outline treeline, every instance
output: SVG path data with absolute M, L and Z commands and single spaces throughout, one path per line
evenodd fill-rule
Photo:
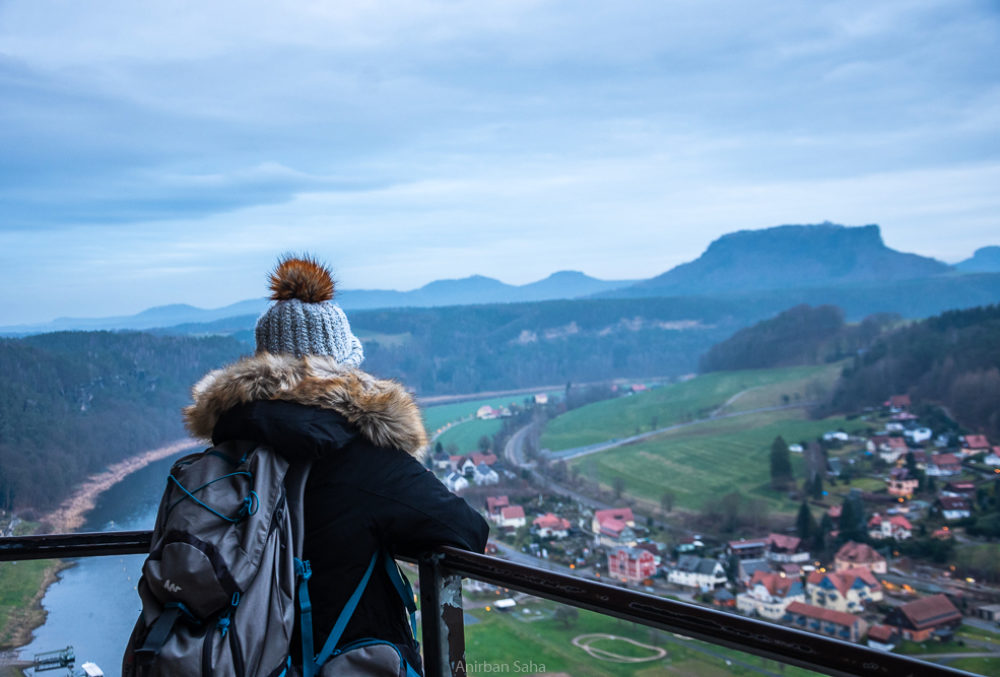
M 894 394 L 909 394 L 915 403 L 944 405 L 952 417 L 965 427 L 996 437 L 1000 436 L 1000 305 L 991 305 L 966 310 L 950 311 L 895 331 L 877 340 L 868 351 L 856 358 L 851 366 L 845 369 L 832 397 L 833 410 L 851 411 L 867 405 L 878 405 Z
M 0 485 L 0 508 L 49 508 L 61 501 L 84 477 L 126 457 L 184 435 L 179 408 L 190 401 L 190 388 L 204 373 L 246 353 L 246 346 L 231 338 L 161 337 L 131 332 L 62 332 L 0 341 Z
M 821 364 L 851 356 L 871 345 L 874 340 L 888 328 L 900 322 L 901 318 L 896 314 L 882 313 L 869 316 L 857 324 L 847 325 L 842 309 L 831 305 L 812 306 L 798 305 L 771 318 L 736 332 L 732 337 L 714 346 L 701 357 L 699 367 L 702 372 L 783 367 L 787 366 Z

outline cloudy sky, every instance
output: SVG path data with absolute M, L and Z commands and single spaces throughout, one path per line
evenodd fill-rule
M 601 278 L 646 278 L 699 255 L 713 239 L 726 232 L 790 223 L 880 224 L 888 246 L 955 262 L 1000 237 L 1000 10 L 993 0 L 799 2 L 460 0 L 360 1 L 0 0 L 0 326 L 72 316 L 123 314 L 174 301 L 213 307 L 264 294 L 264 275 L 280 251 L 311 251 L 335 266 L 342 288 L 414 288 L 434 279 L 481 273 L 513 283 L 526 283 L 560 269 L 576 269 Z

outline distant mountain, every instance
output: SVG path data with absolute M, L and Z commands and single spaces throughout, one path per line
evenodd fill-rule
M 970 258 L 955 264 L 955 268 L 962 272 L 1000 272 L 1000 246 L 987 246 L 976 250 L 973 256 Z
M 576 271 L 559 271 L 542 280 L 523 285 L 509 285 L 493 278 L 477 275 L 465 278 L 434 281 L 418 289 L 406 292 L 390 290 L 338 290 L 337 301 L 345 310 L 385 308 L 428 307 L 569 299 L 582 297 L 609 290 L 632 285 L 635 280 L 609 281 L 596 279 Z M 203 309 L 183 304 L 175 304 L 151 308 L 135 315 L 100 318 L 60 318 L 45 324 L 0 327 L 0 335 L 20 335 L 69 330 L 148 329 L 211 323 L 229 318 L 263 313 L 270 301 L 262 298 L 243 301 L 215 309 Z
M 254 299 L 239 302 L 215 309 L 204 309 L 184 304 L 174 304 L 150 308 L 134 315 L 97 318 L 83 318 L 63 317 L 44 324 L 0 327 L 0 335 L 22 335 L 63 331 L 89 331 L 119 329 L 142 330 L 192 323 L 207 323 L 229 317 L 251 314 L 260 315 L 268 305 L 267 299 Z
M 678 295 L 713 295 L 761 290 L 806 288 L 879 283 L 940 275 L 952 269 L 946 264 L 931 258 L 896 251 L 885 246 L 878 226 L 848 227 L 825 223 L 817 225 L 788 225 L 753 231 L 739 231 L 725 235 L 711 243 L 707 250 L 696 260 L 676 267 L 665 273 L 609 295 L 617 296 Z
M 346 290 L 339 293 L 338 301 L 345 310 L 397 307 L 439 307 L 443 306 L 572 299 L 633 285 L 635 280 L 610 281 L 597 279 L 577 271 L 559 271 L 542 280 L 523 285 L 509 285 L 493 278 L 478 275 L 457 279 L 449 279 L 434 281 L 418 289 L 406 292 L 375 290 Z

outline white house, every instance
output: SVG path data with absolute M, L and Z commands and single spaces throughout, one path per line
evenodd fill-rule
M 969 501 L 963 497 L 947 496 L 940 496 L 937 501 L 937 505 L 944 520 L 955 520 L 967 518 L 971 516 L 971 507 Z
M 560 517 L 550 512 L 533 519 L 533 526 L 537 534 L 543 538 L 554 538 L 559 539 L 567 537 L 571 526 L 569 520 Z
M 875 513 L 869 521 L 868 525 L 869 535 L 872 539 L 877 540 L 892 538 L 898 540 L 905 540 L 912 537 L 912 525 L 903 515 L 885 516 Z
M 469 486 L 469 481 L 460 473 L 453 471 L 447 475 L 443 481 L 446 487 L 451 491 L 456 493 L 463 490 Z
M 499 476 L 494 470 L 484 463 L 481 463 L 475 467 L 473 474 L 473 480 L 477 486 L 496 485 L 499 481 Z
M 724 585 L 728 580 L 723 565 L 718 560 L 707 558 L 703 558 L 693 555 L 683 555 L 679 557 L 677 565 L 668 572 L 668 581 L 681 586 L 690 587 L 705 591 L 712 590 Z
M 846 432 L 842 431 L 829 431 L 823 434 L 823 441 L 831 441 L 848 442 L 850 438 Z
M 499 415 L 499 411 L 495 410 L 489 405 L 484 405 L 477 410 L 476 415 L 476 419 L 487 420 L 497 419 Z
M 916 444 L 922 443 L 931 439 L 933 435 L 933 431 L 929 428 L 925 427 L 920 427 L 904 431 L 904 436 L 909 439 L 911 443 Z
M 749 584 L 747 591 L 736 596 L 737 609 L 744 613 L 774 620 L 780 619 L 785 613 L 788 605 L 793 601 L 805 602 L 804 590 L 801 582 L 795 578 L 772 572 L 756 571 Z
M 525 512 L 522 506 L 515 505 L 502 508 L 498 522 L 501 527 L 510 528 L 517 528 L 525 526 L 526 522 Z

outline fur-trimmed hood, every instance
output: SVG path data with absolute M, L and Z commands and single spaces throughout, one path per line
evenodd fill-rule
M 329 357 L 312 355 L 299 358 L 291 355 L 260 353 L 206 374 L 192 389 L 194 403 L 183 410 L 186 428 L 197 438 L 211 439 L 216 424 L 223 413 L 237 405 L 266 400 L 284 400 L 331 410 L 341 414 L 369 441 L 377 446 L 398 448 L 419 459 L 426 452 L 427 440 L 420 411 L 410 395 L 397 382 L 377 379 L 363 371 L 341 365 Z

